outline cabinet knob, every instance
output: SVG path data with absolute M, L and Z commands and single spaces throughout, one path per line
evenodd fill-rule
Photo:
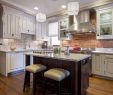
M 99 34 L 96 35 L 99 36 Z
M 11 35 L 14 36 L 14 34 Z

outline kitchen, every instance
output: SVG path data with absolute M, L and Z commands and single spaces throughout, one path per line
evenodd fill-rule
M 46 73 L 51 69 L 56 68 L 63 68 L 63 71 L 68 74 L 62 80 L 66 78 L 67 85 L 63 85 L 63 89 L 67 89 L 70 91 L 63 91 L 65 95 L 112 95 L 113 93 L 113 68 L 112 70 L 113 64 L 113 16 L 113 0 L 62 0 L 63 1 L 57 0 L 34 0 L 31 5 L 31 0 L 0 0 L 0 60 L 0 95 L 43 95 L 43 88 L 45 91 L 45 86 L 47 82 L 43 79 L 43 75 L 50 78 Z M 34 89 L 36 85 L 34 83 L 34 79 L 35 73 L 30 71 L 25 67 L 32 66 L 32 64 L 40 64 L 45 65 L 41 67 L 47 66 L 45 71 L 44 67 L 41 74 L 37 74 L 38 78 L 36 78 L 40 84 L 37 85 L 37 89 Z M 31 80 L 33 80 L 33 86 L 30 82 L 30 89 L 26 91 L 23 91 L 24 86 L 29 80 L 30 75 L 26 73 L 27 70 L 33 74 L 33 79 L 31 76 Z M 51 89 L 44 92 L 46 92 L 52 95 L 56 94 L 53 92 L 60 92 L 56 90 L 51 93 Z M 67 80 L 69 75 L 71 81 Z M 56 78 L 52 78 L 53 81 Z M 61 93 L 57 95 L 63 95 Z M 54 77 L 55 74 L 51 76 Z M 65 79 L 63 83 L 65 84 Z

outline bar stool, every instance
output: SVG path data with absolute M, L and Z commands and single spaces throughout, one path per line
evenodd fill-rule
M 65 79 L 69 77 L 70 73 L 69 71 L 64 69 L 58 68 L 54 68 L 52 69 L 51 69 L 47 71 L 44 73 L 45 81 L 44 95 L 46 94 L 46 87 L 47 89 L 46 85 L 47 83 L 47 79 L 49 79 L 56 82 L 58 86 L 57 87 L 58 89 L 57 94 L 60 95 L 61 95 L 61 82 Z
M 29 88 L 30 84 L 30 73 L 33 73 L 33 95 L 37 94 L 36 93 L 36 82 L 37 84 L 36 80 L 37 74 L 45 70 L 46 70 L 47 67 L 43 65 L 39 64 L 35 64 L 27 66 L 26 65 L 25 72 L 24 86 L 23 90 L 24 92 L 27 85 Z

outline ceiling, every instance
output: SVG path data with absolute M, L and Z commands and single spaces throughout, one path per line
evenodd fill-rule
M 67 5 L 68 2 L 73 1 L 77 1 L 81 4 L 79 5 L 82 6 L 87 4 L 88 6 L 88 4 L 96 1 L 100 2 L 98 1 L 107 1 L 105 0 L 1 0 L 1 1 L 10 3 L 10 4 L 23 8 L 23 9 L 33 13 L 34 13 L 38 12 L 33 9 L 36 5 L 39 9 L 38 11 L 40 11 L 46 13 L 48 15 L 55 13 L 62 10 L 61 7 L 62 3 L 63 4 Z

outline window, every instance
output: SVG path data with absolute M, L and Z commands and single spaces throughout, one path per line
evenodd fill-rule
M 51 22 L 53 23 L 49 23 L 48 29 L 49 27 L 49 33 L 48 34 L 50 38 L 50 44 L 51 46 L 56 45 L 60 45 L 60 40 L 58 40 L 58 22 Z

